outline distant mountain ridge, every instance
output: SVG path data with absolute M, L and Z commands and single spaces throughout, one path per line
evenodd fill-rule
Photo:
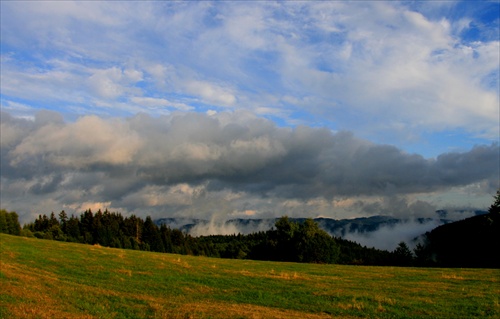
M 220 226 L 235 226 L 243 234 L 255 232 L 263 230 L 263 231 L 271 229 L 279 218 L 257 219 L 250 219 L 240 218 L 225 220 L 210 220 L 191 218 L 177 218 L 161 218 L 154 221 L 159 226 L 162 224 L 174 229 L 178 229 L 184 232 L 190 233 L 194 229 L 198 227 L 210 226 L 212 224 Z M 388 216 L 373 216 L 371 217 L 366 217 L 350 219 L 340 219 L 340 220 L 322 217 L 312 219 L 324 230 L 330 233 L 337 233 L 342 234 L 353 231 L 366 232 L 373 231 L 384 225 L 389 225 L 398 223 L 403 220 Z M 290 218 L 291 221 L 302 222 L 307 218 Z
M 175 217 L 155 219 L 155 223 L 159 226 L 163 224 L 173 229 L 178 229 L 184 232 L 196 235 L 230 234 L 234 233 L 249 234 L 255 232 L 268 230 L 272 228 L 278 218 L 259 219 L 249 219 L 240 218 L 224 220 L 210 220 L 191 218 Z M 448 212 L 444 210 L 436 211 L 436 218 L 424 218 L 406 219 L 380 215 L 368 217 L 364 217 L 349 219 L 336 219 L 320 217 L 313 220 L 318 223 L 320 228 L 332 235 L 343 237 L 347 234 L 354 233 L 365 234 L 379 230 L 382 227 L 392 227 L 410 220 L 415 223 L 422 224 L 433 222 L 440 224 L 447 224 L 456 220 L 447 218 Z M 486 214 L 488 211 L 476 210 L 472 212 L 476 216 Z M 303 222 L 307 218 L 289 218 L 293 221 Z

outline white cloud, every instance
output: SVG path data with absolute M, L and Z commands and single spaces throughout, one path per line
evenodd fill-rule
M 105 211 L 103 210 L 107 209 L 111 211 L 115 211 L 111 206 L 111 202 L 85 202 L 81 203 L 68 205 L 63 206 L 61 210 L 69 210 L 78 212 L 82 213 L 87 210 L 90 209 L 90 210 L 95 213 L 99 210 Z
M 100 70 L 96 72 L 90 77 L 88 81 L 89 85 L 92 89 L 99 97 L 107 99 L 118 98 L 123 94 L 125 90 L 119 83 L 122 77 L 122 71 L 116 68 L 105 70 Z
M 467 13 L 451 16 L 455 3 L 357 2 L 77 2 L 41 3 L 1 2 L 2 50 L 1 64 L 2 108 L 17 118 L 2 116 L 2 155 L 11 167 L 2 169 L 2 188 L 11 195 L 16 193 L 9 187 L 26 178 L 26 190 L 49 191 L 62 180 L 69 189 L 53 193 L 54 203 L 77 201 L 107 203 L 105 195 L 79 192 L 70 188 L 89 184 L 84 175 L 112 181 L 100 183 L 115 207 L 139 208 L 132 203 L 145 203 L 145 211 L 174 209 L 186 204 L 190 195 L 173 192 L 177 185 L 203 185 L 203 191 L 213 196 L 213 212 L 220 196 L 239 195 L 224 202 L 226 212 L 254 211 L 258 214 L 277 214 L 288 209 L 298 215 L 317 210 L 325 214 L 335 207 L 347 214 L 350 209 L 376 209 L 406 205 L 381 201 L 377 196 L 401 195 L 411 204 L 410 194 L 432 194 L 437 201 L 447 202 L 443 189 L 479 183 L 482 196 L 492 187 L 491 159 L 496 147 L 479 145 L 498 141 L 499 69 L 499 37 L 463 37 L 478 24 L 477 16 Z M 34 112 L 43 108 L 58 110 L 75 122 L 44 121 Z M 424 149 L 431 145 L 433 160 L 401 152 L 410 143 L 418 143 Z M 344 134 L 342 130 L 354 131 L 356 135 L 399 146 L 393 148 Z M 462 153 L 437 156 L 451 149 L 460 149 Z M 459 136 L 442 142 L 448 130 Z M 202 204 L 192 200 L 193 214 Z M 324 131 L 306 127 L 325 127 Z M 144 199 L 148 191 L 155 196 Z M 275 120 L 277 124 L 258 116 Z
M 154 108 L 164 108 L 162 107 L 174 108 L 183 111 L 187 111 L 192 110 L 195 108 L 184 103 L 174 102 L 168 100 L 163 98 L 143 97 L 132 97 L 131 102 L 139 106 Z
M 443 16 L 437 18 L 429 14 L 441 6 L 420 6 L 421 13 L 403 3 L 386 2 L 360 3 L 317 2 L 307 3 L 174 3 L 161 6 L 156 3 L 80 3 L 66 2 L 61 6 L 35 5 L 23 11 L 16 3 L 4 4 L 3 25 L 13 26 L 18 40 L 9 32 L 3 33 L 3 41 L 16 47 L 21 40 L 43 50 L 49 45 L 53 45 L 59 61 L 72 61 L 74 66 L 59 64 L 57 69 L 47 69 L 42 72 L 22 67 L 15 55 L 2 61 L 2 89 L 7 95 L 20 96 L 29 89 L 29 96 L 92 104 L 94 108 L 115 103 L 124 96 L 147 99 L 161 98 L 174 103 L 170 107 L 188 110 L 183 104 L 188 100 L 216 107 L 246 108 L 264 114 L 281 118 L 288 123 L 301 122 L 295 114 L 312 114 L 310 122 L 317 119 L 368 134 L 377 132 L 382 118 L 389 127 L 394 123 L 401 123 L 412 128 L 413 135 L 422 132 L 461 129 L 483 138 L 494 139 L 498 134 L 498 126 L 491 115 L 498 107 L 498 78 L 499 42 L 462 42 L 458 35 L 474 21 L 465 15 L 456 20 Z M 74 69 L 79 60 L 88 61 L 92 66 Z M 295 102 L 308 96 L 314 96 L 307 105 Z M 289 97 L 285 110 L 280 102 L 283 95 Z M 36 29 L 40 37 L 32 37 L 30 32 Z M 87 93 L 83 87 L 85 80 L 89 84 Z M 28 21 L 25 25 L 14 21 Z M 168 102 L 156 101 L 163 106 Z
M 135 132 L 130 131 L 126 124 L 120 121 L 107 122 L 95 116 L 86 116 L 74 123 L 66 126 L 55 124 L 50 124 L 42 126 L 31 135 L 23 139 L 12 151 L 12 165 L 18 165 L 31 157 L 44 156 L 47 162 L 65 167 L 80 168 L 88 167 L 98 163 L 116 165 L 122 165 L 131 163 L 142 142 Z
M 183 84 L 186 88 L 187 91 L 195 96 L 200 96 L 205 103 L 226 106 L 230 106 L 234 105 L 236 101 L 236 97 L 232 94 L 229 88 L 218 85 L 204 81 L 194 80 L 190 80 Z
M 125 94 L 133 84 L 142 80 L 142 72 L 137 70 L 129 69 L 123 70 L 116 67 L 107 69 L 95 70 L 93 73 L 88 79 L 88 84 L 93 92 L 99 97 L 105 99 L 115 99 Z

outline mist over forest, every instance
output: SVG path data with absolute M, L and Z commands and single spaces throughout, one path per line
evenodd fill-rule
M 424 226 L 430 230 L 419 234 L 408 243 L 402 239 L 395 247 L 394 227 L 403 227 L 405 236 L 411 235 L 408 222 L 381 216 L 353 220 L 311 219 L 291 219 L 286 216 L 274 220 L 273 226 L 266 230 L 255 230 L 247 234 L 237 233 L 221 235 L 207 234 L 197 234 L 203 226 L 209 232 L 215 232 L 213 221 L 165 219 L 155 221 L 149 216 L 144 220 L 134 215 L 126 217 L 116 212 L 87 210 L 79 216 L 69 216 L 62 210 L 57 217 L 54 213 L 41 215 L 33 222 L 20 227 L 17 212 L 0 211 L 0 232 L 44 239 L 73 242 L 119 248 L 212 257 L 311 263 L 332 263 L 366 265 L 473 267 L 500 267 L 500 257 L 494 253 L 500 246 L 500 189 L 487 212 L 476 212 L 476 216 L 453 222 L 440 221 L 445 224 L 435 227 L 429 227 L 429 220 L 418 220 L 420 227 Z M 240 220 L 231 220 L 217 226 L 235 229 L 242 226 L 255 229 L 257 225 L 269 224 L 271 220 Z M 372 246 L 388 244 L 380 239 L 389 240 L 382 235 L 389 226 L 393 237 L 387 242 L 392 243 L 392 248 L 381 248 Z M 368 246 L 345 237 L 359 234 L 372 241 Z M 331 232 L 342 234 L 331 236 Z
M 391 251 L 396 248 L 398 243 L 405 242 L 412 248 L 416 246 L 419 236 L 439 226 L 470 217 L 484 214 L 488 211 L 437 211 L 434 217 L 405 219 L 387 216 L 377 216 L 338 220 L 327 218 L 314 218 L 318 226 L 332 236 L 343 238 L 360 244 L 364 246 Z M 162 218 L 154 220 L 157 225 L 166 225 L 171 228 L 179 229 L 193 236 L 226 235 L 241 234 L 245 235 L 257 232 L 270 230 L 274 227 L 277 218 L 259 219 L 246 219 L 242 218 L 225 220 L 213 218 L 209 220 L 186 218 Z M 303 222 L 306 218 L 290 218 L 294 221 Z

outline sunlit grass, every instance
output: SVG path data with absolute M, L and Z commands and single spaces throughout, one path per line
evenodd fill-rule
M 285 263 L 219 259 L 143 252 L 0 235 L 1 271 L 0 317 L 5 318 L 500 318 L 500 270 L 488 269 L 445 269 L 347 266 Z

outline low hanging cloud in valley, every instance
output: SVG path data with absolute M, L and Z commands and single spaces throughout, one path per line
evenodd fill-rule
M 447 194 L 475 187 L 480 195 L 489 199 L 498 186 L 499 166 L 499 144 L 479 145 L 465 152 L 445 153 L 433 158 L 407 153 L 393 146 L 376 144 L 357 137 L 350 132 L 300 126 L 294 128 L 280 127 L 271 121 L 243 111 L 217 113 L 212 115 L 197 113 L 175 113 L 158 117 L 142 114 L 127 118 L 102 118 L 94 115 L 81 117 L 72 122 L 64 121 L 59 113 L 51 111 L 39 111 L 33 120 L 18 118 L 4 112 L 1 117 L 2 206 L 18 211 L 25 222 L 37 214 L 63 210 L 77 214 L 83 209 L 101 207 L 142 216 L 150 215 L 154 217 L 179 216 L 210 219 L 213 215 L 222 220 L 231 217 L 272 217 L 286 214 L 301 217 L 321 216 L 340 218 L 380 214 L 411 217 L 427 216 L 446 205 L 458 205 L 445 202 Z M 425 201 L 426 194 L 435 200 Z
M 344 235 L 342 237 L 348 240 L 356 242 L 363 246 L 392 251 L 395 249 L 400 242 L 405 242 L 413 249 L 416 245 L 421 235 L 443 224 L 443 223 L 436 219 L 420 222 L 418 220 L 410 219 L 391 225 L 384 225 L 372 232 L 367 232 L 363 233 L 355 231 L 353 232 L 348 232 Z

